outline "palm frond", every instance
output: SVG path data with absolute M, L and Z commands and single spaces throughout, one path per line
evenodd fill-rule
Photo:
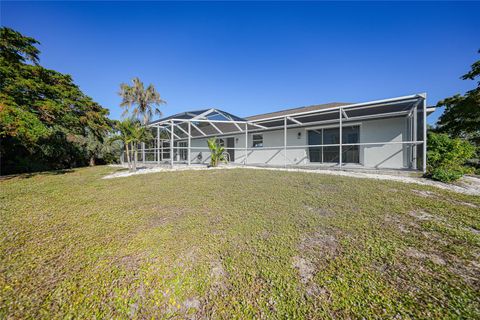
M 146 88 L 141 80 L 137 77 L 132 79 L 132 86 L 124 83 L 120 84 L 120 90 L 119 94 L 122 98 L 120 106 L 124 108 L 124 114 L 129 113 L 131 107 L 135 104 L 135 108 L 131 111 L 133 116 L 142 119 L 143 124 L 147 124 L 154 113 L 162 116 L 162 112 L 157 108 L 161 104 L 166 104 L 166 101 L 163 100 L 158 92 L 152 84 L 149 84 Z

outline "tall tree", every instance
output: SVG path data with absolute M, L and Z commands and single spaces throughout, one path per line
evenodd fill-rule
M 38 65 L 39 61 L 39 57 L 40 52 L 36 46 L 36 45 L 41 44 L 33 38 L 24 36 L 20 33 L 10 28 L 4 27 L 0 29 L 0 57 L 11 63 L 24 63 L 29 61 L 37 65 Z
M 113 125 L 108 118 L 108 111 L 82 92 L 69 75 L 62 74 L 53 70 L 46 69 L 39 65 L 38 41 L 6 27 L 1 27 L 0 33 L 0 137 L 1 173 L 6 173 L 64 168 L 88 164 L 99 148 L 92 146 L 92 139 L 101 144 Z
M 444 112 L 439 119 L 437 129 L 441 132 L 447 133 L 453 137 L 459 137 L 467 139 L 479 146 L 480 146 L 480 78 L 475 88 L 467 92 L 463 95 L 458 94 L 438 102 L 437 107 L 444 106 L 446 107 Z M 476 80 L 480 75 L 480 60 L 472 64 L 470 71 L 460 78 L 464 80 Z
M 143 82 L 136 76 L 132 81 L 132 86 L 125 83 L 121 83 L 119 94 L 122 98 L 121 106 L 124 110 L 123 116 L 131 112 L 133 117 L 141 119 L 143 124 L 146 125 L 154 113 L 160 115 L 162 114 L 158 106 L 167 103 L 161 97 L 160 95 L 152 84 L 145 88 Z

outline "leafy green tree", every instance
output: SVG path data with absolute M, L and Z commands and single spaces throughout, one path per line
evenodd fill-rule
M 462 95 L 458 94 L 438 102 L 437 107 L 445 106 L 445 110 L 439 119 L 437 126 L 437 130 L 440 132 L 446 133 L 453 137 L 465 138 L 479 146 L 480 146 L 480 80 L 479 80 L 476 87 Z M 480 75 L 480 60 L 472 64 L 470 71 L 460 78 L 464 80 L 476 80 Z
M 0 135 L 1 173 L 7 173 L 66 168 L 85 165 L 96 157 L 95 152 L 98 148 L 89 148 L 94 144 L 87 144 L 84 139 L 95 140 L 100 145 L 112 129 L 112 122 L 108 118 L 108 111 L 83 93 L 73 81 L 71 76 L 47 69 L 39 65 L 39 56 L 40 52 L 36 46 L 39 42 L 9 28 L 1 27 L 0 33 Z
M 119 94 L 122 98 L 121 107 L 125 108 L 123 115 L 131 113 L 132 116 L 141 119 L 143 124 L 146 125 L 154 113 L 160 115 L 162 114 L 158 107 L 159 105 L 167 103 L 161 97 L 152 84 L 145 88 L 143 82 L 136 76 L 132 81 L 132 86 L 124 83 L 120 84 L 120 90 Z
M 40 52 L 36 46 L 36 45 L 41 44 L 33 38 L 24 36 L 18 32 L 10 28 L 4 27 L 0 29 L 0 57 L 5 60 L 10 62 L 23 63 L 30 61 L 37 65 L 38 65 L 39 61 L 39 57 Z

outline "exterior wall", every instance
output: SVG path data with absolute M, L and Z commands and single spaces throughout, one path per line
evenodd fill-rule
M 284 141 L 284 134 L 283 130 L 248 133 L 248 164 L 285 165 L 285 155 L 283 147 Z M 352 123 L 352 125 L 360 125 L 360 143 L 365 143 L 399 141 L 408 141 L 407 134 L 407 124 L 405 116 L 396 118 L 371 120 Z M 389 168 L 396 169 L 407 168 L 409 164 L 408 158 L 409 152 L 407 146 L 402 144 L 389 145 L 360 146 L 360 164 L 369 168 Z M 307 135 L 308 127 L 300 127 L 287 129 L 287 143 L 289 147 L 287 151 L 287 165 L 309 165 L 308 148 L 291 148 L 308 144 Z M 201 150 L 196 148 L 207 148 L 206 137 L 201 139 L 192 139 L 192 148 L 191 163 L 210 163 L 210 152 L 206 149 Z M 233 137 L 235 141 L 235 163 L 243 164 L 245 159 L 245 134 L 238 134 L 222 136 L 222 138 Z M 275 149 L 252 149 L 252 134 L 262 134 L 264 148 L 275 147 Z M 324 165 L 337 166 L 333 163 Z
M 284 165 L 285 161 L 285 155 L 283 146 L 284 142 L 284 135 L 283 130 L 274 130 L 276 131 L 257 132 L 248 134 L 248 153 L 247 164 L 254 164 Z M 210 152 L 207 150 L 194 149 L 197 148 L 203 148 L 207 147 L 207 138 L 200 139 L 192 139 L 192 155 L 191 157 L 192 163 L 208 163 L 210 160 Z M 235 138 L 235 156 L 234 163 L 243 164 L 245 160 L 245 134 L 230 135 L 222 136 L 222 138 L 231 137 Z M 287 129 L 287 143 L 289 147 L 297 145 L 298 146 L 306 145 L 305 128 Z M 287 164 L 308 164 L 308 157 L 305 148 L 287 150 Z M 252 148 L 252 138 L 253 134 L 263 134 L 263 145 L 265 148 L 274 147 L 276 149 L 258 149 Z M 300 139 L 297 135 L 299 131 L 301 134 Z
M 391 144 L 387 145 L 360 146 L 360 154 L 361 164 L 369 168 L 391 168 L 398 169 L 408 167 L 408 158 L 407 145 L 401 144 Z M 400 118 L 383 119 L 364 121 L 361 126 L 360 131 L 360 143 L 395 141 L 408 141 L 407 136 L 407 125 L 405 116 Z

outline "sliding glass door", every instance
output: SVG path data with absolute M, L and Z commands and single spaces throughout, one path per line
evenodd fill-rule
M 309 158 L 310 162 L 319 163 L 339 163 L 339 148 L 340 138 L 339 127 L 334 128 L 325 128 L 310 130 L 308 132 L 308 144 L 314 146 L 309 148 Z M 359 155 L 359 145 L 353 146 L 346 145 L 342 147 L 342 163 L 359 163 L 360 158 Z M 359 126 L 344 126 L 342 129 L 342 143 L 345 144 L 359 143 Z M 315 147 L 316 145 L 324 145 L 321 147 Z
M 319 130 L 309 130 L 308 133 L 308 144 L 311 145 L 322 145 L 322 131 L 321 129 Z M 309 150 L 309 156 L 310 162 L 323 162 L 323 151 L 322 147 L 310 147 Z
M 342 127 L 342 143 L 348 145 L 342 146 L 342 163 L 360 163 L 359 147 L 358 145 L 350 146 L 347 144 L 359 143 L 360 137 L 359 130 L 359 126 L 351 126 L 347 127 Z

